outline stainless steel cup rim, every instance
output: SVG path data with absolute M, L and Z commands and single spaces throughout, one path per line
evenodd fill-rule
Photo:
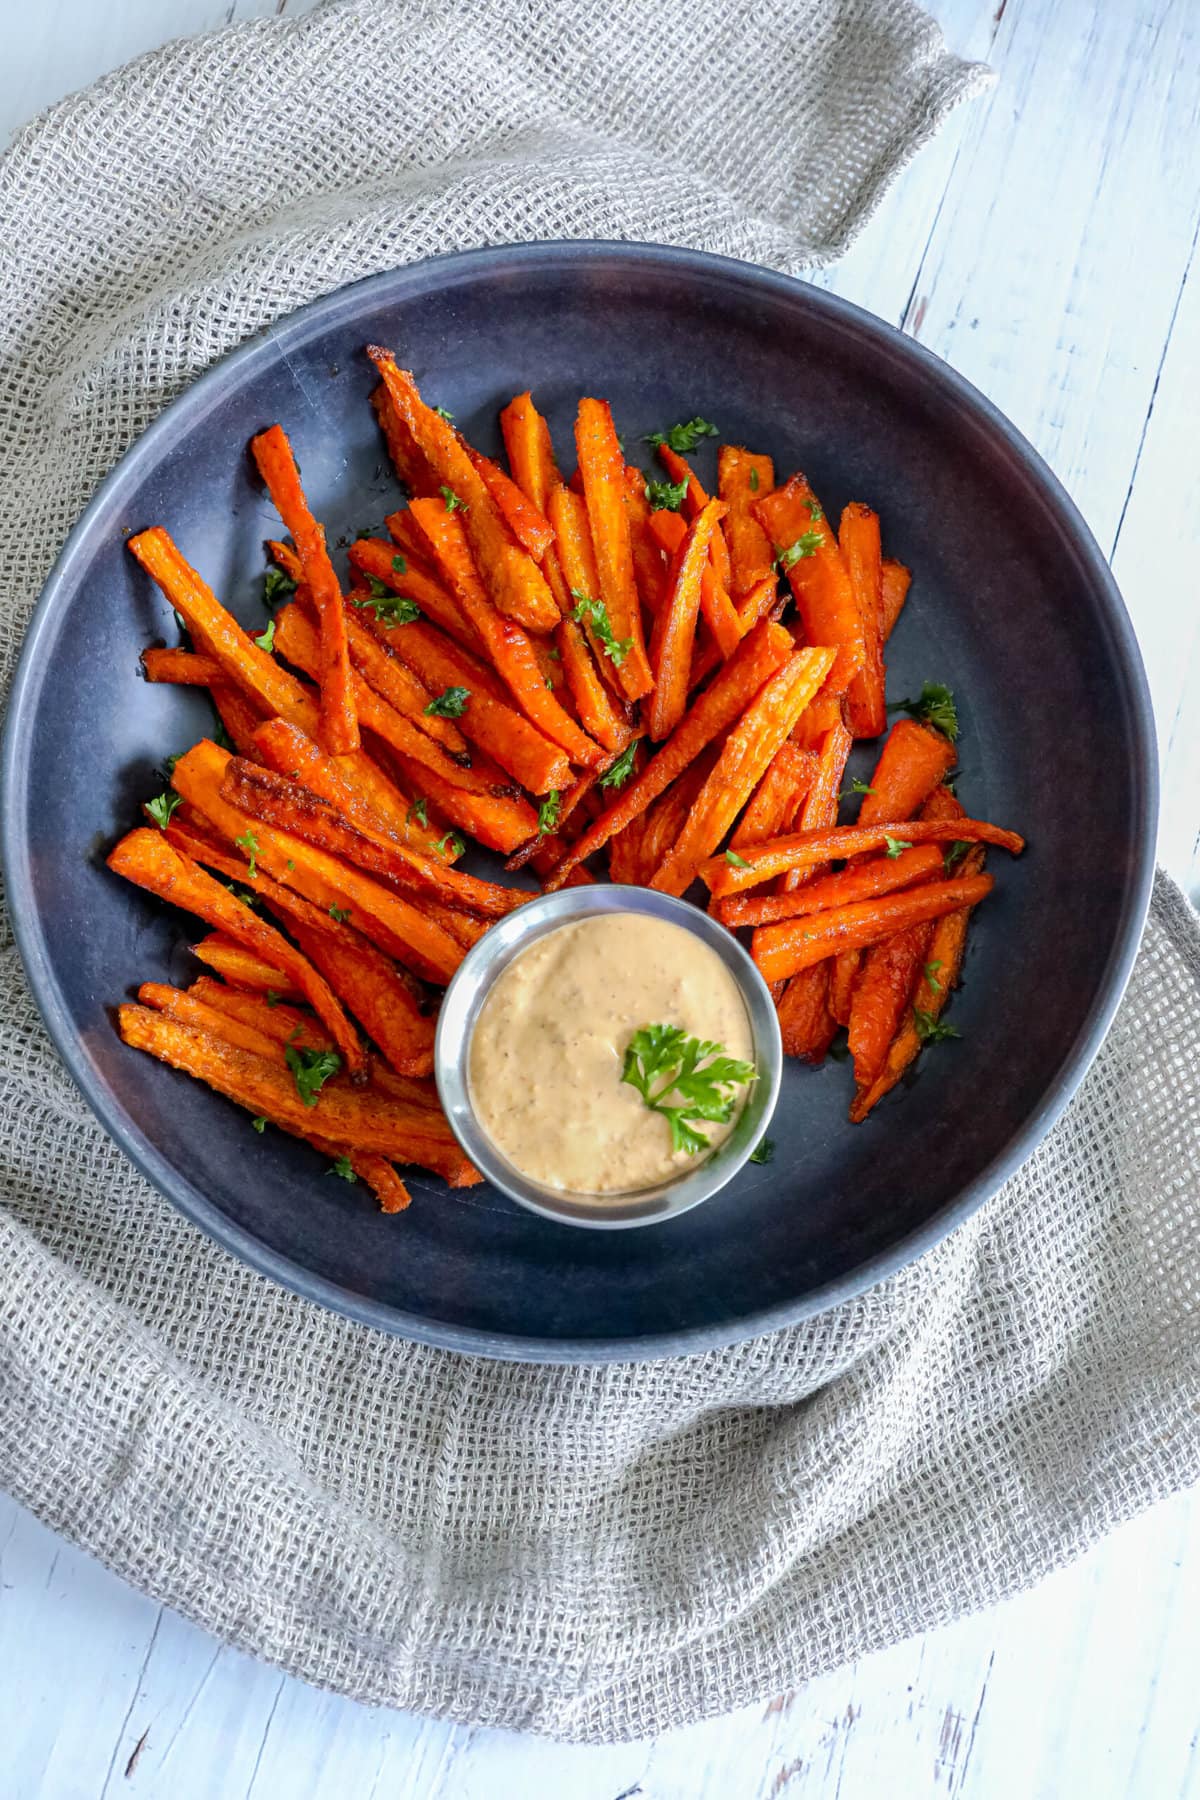
M 442 1105 L 460 1145 L 486 1179 L 517 1202 L 546 1218 L 595 1229 L 617 1229 L 653 1223 L 681 1215 L 721 1190 L 746 1163 L 760 1141 L 777 1104 L 782 1072 L 782 1043 L 776 1012 L 767 986 L 744 948 L 720 922 L 688 902 L 649 889 L 609 884 L 587 884 L 536 897 L 491 926 L 467 954 L 444 994 L 435 1040 L 435 1078 Z M 717 953 L 738 984 L 750 1022 L 758 1074 L 731 1135 L 698 1167 L 651 1188 L 613 1195 L 587 1195 L 553 1189 L 530 1179 L 510 1163 L 480 1125 L 469 1094 L 468 1059 L 470 1040 L 481 1007 L 495 980 L 531 943 L 566 924 L 613 913 L 638 913 L 681 926 Z

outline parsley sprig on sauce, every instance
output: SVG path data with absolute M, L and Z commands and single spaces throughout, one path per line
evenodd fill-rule
M 668 1119 L 674 1151 L 695 1155 L 708 1149 L 708 1137 L 696 1128 L 697 1122 L 727 1123 L 733 1114 L 736 1088 L 757 1078 L 754 1064 L 728 1056 L 720 1044 L 690 1036 L 682 1028 L 659 1024 L 648 1025 L 635 1032 L 626 1051 L 621 1079 L 638 1089 L 646 1106 Z M 668 1104 L 671 1095 L 676 1103 Z

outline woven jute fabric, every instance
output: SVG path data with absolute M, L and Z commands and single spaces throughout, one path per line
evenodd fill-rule
M 605 1741 L 654 1732 L 761 1696 L 1027 1584 L 1198 1471 L 1200 939 L 1185 901 L 1160 878 L 1142 955 L 1115 1027 L 1071 1110 L 1009 1187 L 922 1262 L 818 1321 L 721 1352 L 652 1364 L 561 1368 L 495 1364 L 403 1343 L 322 1312 L 250 1273 L 176 1216 L 99 1130 L 50 1049 L 9 943 L 0 960 L 0 1484 L 126 1577 L 232 1642 L 348 1695 L 467 1719 Z M 455 247 L 545 237 L 629 237 L 690 244 L 794 270 L 838 254 L 903 161 L 985 74 L 948 56 L 934 27 L 903 0 L 661 0 L 655 7 L 555 7 L 542 0 L 391 6 L 372 0 L 175 45 L 118 73 L 25 130 L 0 169 L 0 655 L 7 680 L 30 608 L 64 534 L 104 472 L 170 398 L 226 350 L 294 306 L 357 276 Z

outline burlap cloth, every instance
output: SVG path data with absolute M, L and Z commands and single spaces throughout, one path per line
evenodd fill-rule
M 997 1199 L 921 1263 L 817 1322 L 718 1353 L 642 1366 L 552 1368 L 494 1364 L 404 1344 L 324 1313 L 249 1273 L 174 1214 L 97 1128 L 42 1033 L 10 944 L 0 990 L 0 1255 L 0 1484 L 124 1576 L 229 1640 L 312 1680 L 364 1699 L 583 1739 L 637 1736 L 745 1702 L 1005 1594 L 1076 1554 L 1119 1520 L 1196 1478 L 1200 1461 L 1200 1219 L 1197 1214 L 1200 937 L 1183 897 L 1161 878 L 1142 956 L 1112 1035 L 1067 1117 Z M 611 9 L 523 0 L 390 7 L 375 0 L 187 42 L 141 60 L 30 126 L 0 168 L 0 648 L 7 678 L 27 615 L 60 542 L 102 474 L 171 396 L 231 346 L 286 310 L 355 276 L 478 242 L 581 235 L 678 241 L 793 269 L 838 254 L 893 173 L 983 74 L 948 57 L 934 28 L 902 0 L 705 0 Z

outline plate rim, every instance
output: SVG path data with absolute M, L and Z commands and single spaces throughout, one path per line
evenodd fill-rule
M 97 484 L 46 577 L 25 633 L 10 687 L 0 762 L 0 839 L 14 939 L 35 1005 L 66 1068 L 102 1128 L 167 1201 L 223 1249 L 290 1292 L 372 1328 L 422 1344 L 490 1359 L 550 1364 L 639 1362 L 724 1348 L 806 1321 L 856 1297 L 926 1254 L 970 1217 L 1027 1161 L 1074 1095 L 1100 1049 L 1129 981 L 1147 917 L 1155 873 L 1159 786 L 1158 755 L 1151 694 L 1136 634 L 1109 564 L 1072 498 L 1037 450 L 985 395 L 941 358 L 882 318 L 799 277 L 711 252 L 639 241 L 553 239 L 485 246 L 426 257 L 345 283 L 282 315 L 203 370 L 161 410 Z M 94 518 L 120 488 L 132 482 L 183 413 L 200 408 L 263 355 L 287 355 L 288 340 L 378 294 L 403 298 L 496 268 L 519 266 L 523 258 L 536 265 L 577 262 L 652 263 L 728 280 L 808 309 L 866 340 L 885 362 L 913 369 L 1000 441 L 1040 490 L 1108 617 L 1118 676 L 1124 682 L 1133 738 L 1132 773 L 1142 795 L 1131 821 L 1132 876 L 1126 887 L 1114 942 L 1094 999 L 1052 1083 L 1008 1144 L 945 1206 L 884 1251 L 801 1297 L 722 1324 L 622 1337 L 550 1338 L 439 1324 L 353 1292 L 272 1249 L 233 1221 L 172 1165 L 139 1128 L 119 1117 L 114 1097 L 86 1059 L 63 1002 L 34 903 L 28 846 L 15 821 L 26 816 L 29 768 L 23 756 L 33 704 L 40 695 L 39 646 L 70 597 L 73 565 L 86 549 Z

